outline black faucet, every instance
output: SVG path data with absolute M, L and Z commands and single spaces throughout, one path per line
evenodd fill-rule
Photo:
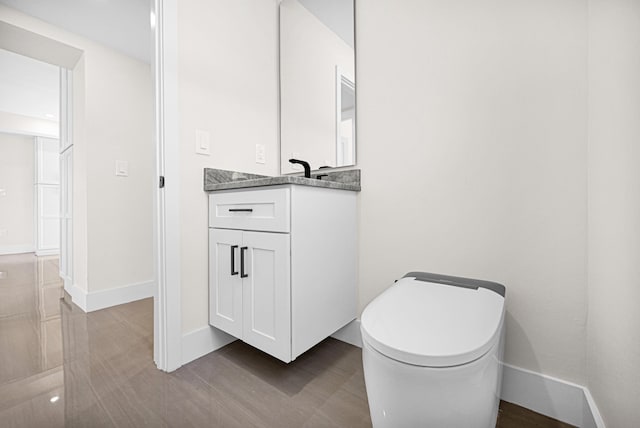
M 304 168 L 304 177 L 309 178 L 311 178 L 311 171 L 310 164 L 307 162 L 302 160 L 294 159 L 289 159 L 289 162 L 293 164 L 299 164 L 303 166 Z

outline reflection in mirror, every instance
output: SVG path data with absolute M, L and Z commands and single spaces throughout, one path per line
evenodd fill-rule
M 281 110 L 281 170 L 283 174 L 301 171 L 300 165 L 292 165 L 287 161 L 291 158 L 301 159 L 309 162 L 314 170 L 324 166 L 335 167 L 355 165 L 356 159 L 356 104 L 354 38 L 354 0 L 283 0 L 280 5 L 280 70 Z

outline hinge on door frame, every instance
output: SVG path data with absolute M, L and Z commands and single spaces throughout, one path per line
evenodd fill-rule
M 165 178 L 164 176 L 160 176 L 159 179 L 159 188 L 164 188 L 165 186 Z

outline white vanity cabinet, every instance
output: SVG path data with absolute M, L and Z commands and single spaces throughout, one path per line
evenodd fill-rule
M 288 184 L 268 187 L 213 191 L 209 195 L 209 315 L 210 324 L 284 361 L 289 362 L 355 318 L 357 309 L 356 292 L 356 192 Z

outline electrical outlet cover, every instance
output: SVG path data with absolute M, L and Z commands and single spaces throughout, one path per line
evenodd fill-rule
M 263 144 L 256 144 L 256 152 L 255 156 L 256 156 L 255 162 L 259 164 L 265 164 L 266 162 L 265 147 Z

